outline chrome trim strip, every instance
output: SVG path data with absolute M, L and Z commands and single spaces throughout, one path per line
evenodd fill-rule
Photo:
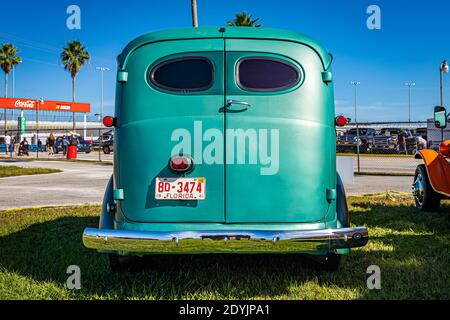
M 83 243 L 88 248 L 106 251 L 117 251 L 133 253 L 271 253 L 304 252 L 320 250 L 331 250 L 366 246 L 368 239 L 368 229 L 364 227 L 355 227 L 353 228 L 285 231 L 261 231 L 257 230 L 241 231 L 230 230 L 226 231 L 193 231 L 171 232 L 145 231 L 115 230 L 105 229 L 85 228 L 83 235 Z

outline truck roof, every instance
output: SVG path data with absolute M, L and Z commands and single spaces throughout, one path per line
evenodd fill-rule
M 129 43 L 118 57 L 119 68 L 123 69 L 126 64 L 129 55 L 141 46 L 156 42 L 172 40 L 199 39 L 218 38 L 233 39 L 231 38 L 280 40 L 300 43 L 309 47 L 317 53 L 321 60 L 324 70 L 327 70 L 331 63 L 332 59 L 328 52 L 319 42 L 308 36 L 301 33 L 282 29 L 264 28 L 240 27 L 205 27 L 193 28 L 171 29 L 147 33 L 136 38 Z

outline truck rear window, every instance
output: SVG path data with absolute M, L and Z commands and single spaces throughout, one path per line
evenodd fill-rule
M 153 68 L 149 76 L 151 82 L 157 86 L 167 90 L 176 91 L 202 91 L 208 89 L 213 84 L 214 70 L 213 65 L 210 60 L 204 57 L 187 57 L 185 58 L 173 59 L 162 62 Z
M 236 79 L 238 84 L 242 89 L 250 91 L 267 91 L 265 92 L 285 90 L 294 86 L 300 81 L 300 72 L 295 66 L 280 59 L 254 57 L 256 58 L 247 58 L 240 61 L 237 66 Z

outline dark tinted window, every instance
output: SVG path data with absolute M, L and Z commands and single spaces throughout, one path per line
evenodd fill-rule
M 360 135 L 365 135 L 367 133 L 367 129 L 351 129 L 347 132 L 350 134 L 354 134 L 355 135 L 359 132 Z
M 296 67 L 281 60 L 265 58 L 250 58 L 242 60 L 238 65 L 237 78 L 238 85 L 246 90 L 255 91 L 276 91 L 286 89 L 291 87 L 298 83 L 300 79 L 300 72 Z
M 198 91 L 207 89 L 212 85 L 213 79 L 213 65 L 208 59 L 200 57 L 188 57 L 190 58 L 175 59 L 163 62 L 155 67 L 150 74 L 151 81 L 158 86 L 168 90 L 181 91 Z

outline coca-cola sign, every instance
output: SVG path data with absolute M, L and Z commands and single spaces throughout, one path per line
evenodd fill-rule
M 14 106 L 15 108 L 26 109 L 34 109 L 35 107 L 35 102 L 32 100 L 21 100 L 19 99 L 15 101 Z
M 67 102 L 50 100 L 46 100 L 42 103 L 38 103 L 38 100 L 26 98 L 0 98 L 0 109 L 13 109 L 30 110 L 49 111 L 89 113 L 90 111 L 90 104 L 88 103 Z

